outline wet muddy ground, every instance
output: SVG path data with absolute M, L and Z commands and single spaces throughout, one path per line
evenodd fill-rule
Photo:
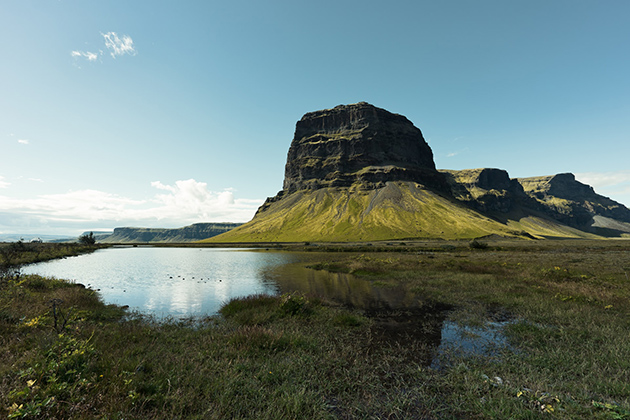
M 307 268 L 297 264 L 284 266 L 276 279 L 280 284 L 283 292 L 299 291 L 308 295 L 317 296 L 355 310 L 359 310 L 373 322 L 370 333 L 369 346 L 373 352 L 384 346 L 405 349 L 412 362 L 434 369 L 441 369 L 447 366 L 452 355 L 492 357 L 509 346 L 503 330 L 506 325 L 514 321 L 510 314 L 499 308 L 487 314 L 487 318 L 480 325 L 466 326 L 452 319 L 457 318 L 458 307 L 436 302 L 430 302 L 400 285 L 383 285 L 365 280 L 346 273 L 337 273 Z

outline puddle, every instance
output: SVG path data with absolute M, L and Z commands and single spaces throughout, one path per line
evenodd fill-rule
M 377 349 L 381 346 L 388 346 L 412 349 L 412 361 L 437 370 L 447 367 L 453 357 L 468 357 L 472 356 L 493 357 L 497 356 L 500 350 L 510 346 L 503 332 L 504 326 L 514 321 L 507 318 L 488 322 L 482 327 L 463 326 L 449 319 L 449 315 L 456 309 L 450 306 L 428 301 L 399 285 L 381 285 L 344 273 L 333 273 L 321 270 L 308 269 L 298 265 L 284 265 L 274 273 L 274 279 L 279 286 L 281 292 L 299 291 L 306 294 L 318 296 L 345 306 L 364 310 L 365 315 L 373 320 L 370 347 Z
M 509 320 L 498 322 L 494 321 L 488 322 L 482 327 L 477 327 L 463 326 L 451 321 L 445 321 L 442 327 L 441 334 L 441 341 L 429 366 L 434 369 L 439 370 L 450 364 L 450 360 L 454 357 L 468 357 L 472 356 L 493 357 L 497 357 L 502 349 L 510 348 L 508 341 L 503 332 L 503 328 L 514 321 Z

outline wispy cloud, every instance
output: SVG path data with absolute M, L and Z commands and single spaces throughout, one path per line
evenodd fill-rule
M 75 50 L 71 52 L 71 56 L 75 58 L 83 58 L 90 62 L 92 62 L 96 61 L 101 53 L 86 52 L 82 51 Z
M 120 36 L 115 32 L 108 32 L 106 33 L 101 33 L 105 44 L 105 46 L 112 58 L 116 58 L 123 55 L 136 55 L 137 51 L 135 48 L 134 43 L 131 37 L 127 35 Z M 72 50 L 70 54 L 75 60 L 86 60 L 89 62 L 95 62 L 105 54 L 100 48 L 97 52 L 77 50 Z
M 619 170 L 621 171 L 597 172 L 588 172 L 575 174 L 577 180 L 594 188 L 597 193 L 608 196 L 615 200 L 620 202 L 628 206 L 630 205 L 630 170 Z
M 448 153 L 446 156 L 446 157 L 451 158 L 449 157 L 454 157 L 469 150 L 469 148 L 464 148 L 462 149 Z
M 620 170 L 622 171 L 600 172 L 591 172 L 579 173 L 575 175 L 579 181 L 597 188 L 616 186 L 626 184 L 630 184 L 630 170 Z
M 26 139 L 17 139 L 18 143 L 22 144 L 27 145 L 31 142 L 30 141 Z
M 26 200 L 0 196 L 0 220 L 11 221 L 4 224 L 0 221 L 0 230 L 28 233 L 27 226 L 34 233 L 47 233 L 53 225 L 56 230 L 64 229 L 68 232 L 89 230 L 97 226 L 107 226 L 111 228 L 120 226 L 171 227 L 183 226 L 199 222 L 242 222 L 250 220 L 264 200 L 235 198 L 233 189 L 216 192 L 208 190 L 206 183 L 190 179 L 176 182 L 171 186 L 156 180 L 150 185 L 158 191 L 150 199 L 139 200 L 95 190 L 81 190 L 58 194 L 44 195 Z M 3 181 L 0 177 L 0 188 Z
M 119 37 L 116 32 L 108 32 L 105 34 L 101 33 L 105 41 L 105 45 L 110 51 L 110 55 L 114 58 L 127 54 L 130 55 L 136 55 L 137 52 L 134 46 L 133 41 L 131 37 L 127 35 L 122 35 L 122 37 Z
M 6 179 L 2 176 L 0 176 L 0 188 L 6 188 L 11 184 L 8 182 L 4 180 Z

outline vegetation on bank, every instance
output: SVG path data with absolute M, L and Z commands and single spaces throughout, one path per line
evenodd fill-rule
M 452 306 L 448 321 L 485 328 L 489 321 L 507 320 L 503 329 L 510 346 L 498 346 L 491 356 L 446 351 L 437 369 L 417 354 L 437 353 L 422 342 L 411 339 L 404 343 L 378 340 L 373 319 L 360 311 L 341 308 L 319 298 L 296 293 L 279 296 L 258 295 L 231 301 L 222 308 L 220 317 L 160 322 L 136 314 L 126 315 L 121 308 L 103 304 L 94 291 L 62 281 L 24 275 L 5 282 L 0 295 L 0 409 L 0 414 L 12 418 L 319 418 L 458 419 L 489 418 L 630 419 L 630 244 L 621 241 L 559 242 L 537 246 L 530 244 L 455 247 L 436 252 L 419 247 L 396 253 L 328 253 L 323 260 L 310 263 L 316 268 L 353 273 L 383 288 L 401 284 L 434 303 Z
M 10 243 L 0 243 L 0 282 L 4 281 L 19 275 L 20 269 L 23 265 L 87 253 L 103 247 L 94 243 L 89 235 L 84 235 L 87 239 L 78 243 L 28 243 L 21 241 Z

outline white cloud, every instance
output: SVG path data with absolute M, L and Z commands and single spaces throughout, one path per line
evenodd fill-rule
M 3 180 L 6 179 L 2 176 L 0 176 L 0 188 L 6 188 L 11 184 L 8 182 Z
M 29 233 L 28 228 L 35 233 L 45 234 L 54 226 L 57 231 L 65 229 L 69 234 L 75 231 L 81 232 L 99 226 L 107 226 L 111 228 L 123 226 L 162 227 L 179 227 L 199 222 L 244 222 L 250 220 L 263 201 L 259 199 L 238 199 L 230 189 L 218 192 L 209 191 L 206 183 L 191 179 L 176 182 L 172 185 L 166 185 L 158 181 L 152 182 L 151 186 L 161 191 L 148 200 L 137 200 L 105 192 L 93 190 L 72 191 L 67 193 L 44 195 L 27 200 L 0 196 L 0 219 L 8 222 L 0 222 L 0 230 Z M 0 178 L 0 188 L 4 185 Z
M 127 54 L 132 55 L 136 55 L 137 52 L 134 47 L 132 38 L 127 35 L 123 35 L 121 39 L 115 32 L 109 32 L 105 34 L 101 33 L 105 40 L 105 45 L 110 51 L 110 55 L 114 58 Z
M 98 58 L 99 54 L 91 52 L 85 52 L 75 50 L 71 52 L 71 56 L 77 58 L 83 58 L 91 62 L 96 61 Z
M 232 190 L 228 189 L 221 192 L 208 191 L 206 183 L 198 182 L 193 179 L 176 181 L 174 186 L 163 184 L 159 181 L 151 182 L 152 187 L 168 192 L 164 194 L 157 194 L 152 202 L 159 204 L 151 210 L 153 216 L 159 220 L 173 218 L 185 215 L 189 220 L 200 221 L 212 219 L 216 221 L 246 221 L 250 219 L 259 205 L 262 204 L 262 200 L 235 199 Z
M 609 197 L 616 201 L 620 202 L 627 206 L 630 206 L 630 170 L 619 170 L 621 171 L 599 172 L 588 172 L 575 174 L 577 180 L 585 184 L 592 186 L 598 194 L 601 194 Z
M 603 187 L 608 187 L 626 183 L 630 183 L 630 170 L 620 170 L 622 171 L 602 172 L 588 172 L 575 174 L 576 178 L 581 182 L 593 186 L 594 188 Z
M 446 155 L 446 157 L 451 158 L 449 157 L 454 157 L 463 153 L 467 152 L 470 149 L 467 147 L 465 148 L 451 152 Z M 458 137 L 456 140 L 459 139 Z
M 18 139 L 18 143 L 22 144 L 27 145 L 31 142 L 30 141 L 26 139 Z

